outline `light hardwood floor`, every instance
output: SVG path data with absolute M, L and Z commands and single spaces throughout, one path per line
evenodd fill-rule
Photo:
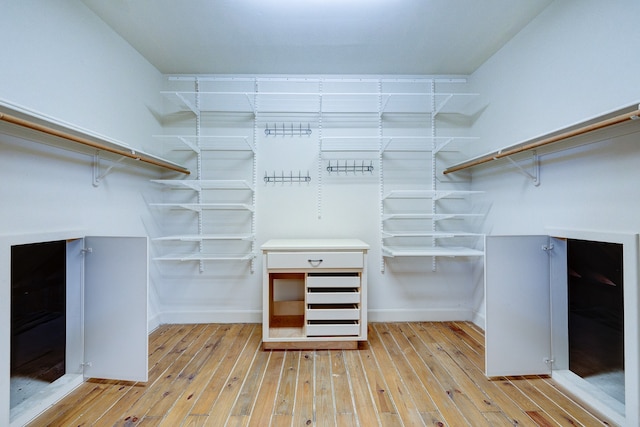
M 484 338 L 481 330 L 467 322 L 423 323 L 370 323 L 369 341 L 358 350 L 266 351 L 261 350 L 261 324 L 164 325 L 150 335 L 149 380 L 146 384 L 96 380 L 88 381 L 32 422 L 29 426 L 240 426 L 454 426 L 601 426 L 610 424 L 591 413 L 557 388 L 551 379 L 540 377 L 486 379 L 483 373 L 484 357 Z

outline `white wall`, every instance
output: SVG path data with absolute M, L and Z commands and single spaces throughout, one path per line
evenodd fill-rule
M 480 93 L 481 100 L 478 104 L 483 107 L 472 131 L 482 137 L 481 142 L 473 151 L 477 154 L 502 147 L 558 129 L 620 107 L 639 102 L 640 98 L 636 77 L 640 55 L 633 47 L 640 31 L 636 25 L 640 14 L 640 5 L 634 0 L 624 0 L 611 3 L 606 2 L 567 0 L 553 3 L 471 76 L 470 81 L 473 90 Z
M 640 52 L 636 46 L 640 36 L 640 3 L 634 0 L 603 2 L 595 0 L 557 0 L 471 76 L 470 82 L 482 99 L 473 129 L 482 139 L 474 154 L 488 152 L 554 131 L 617 109 L 639 104 L 640 96 L 637 73 L 640 68 Z M 472 169 L 472 187 L 487 192 L 477 208 L 488 212 L 484 227 L 486 234 L 501 235 L 547 234 L 549 229 L 632 234 L 640 232 L 640 195 L 638 183 L 640 179 L 640 126 L 637 121 L 557 145 L 564 150 L 540 150 L 540 184 L 537 188 L 504 159 Z M 637 402 L 639 376 L 638 341 L 637 283 L 625 283 L 626 421 L 624 425 L 636 425 L 640 417 Z M 483 327 L 484 299 L 482 275 L 476 273 L 475 298 L 479 324 Z M 527 169 L 532 163 L 525 157 L 518 160 Z
M 166 272 L 160 295 L 167 321 L 260 321 L 262 286 L 262 262 L 260 246 L 271 238 L 359 238 L 370 245 L 368 272 L 369 297 L 368 304 L 370 320 L 426 320 L 470 318 L 472 290 L 469 279 L 469 264 L 467 260 L 439 258 L 436 271 L 432 271 L 432 259 L 427 257 L 396 259 L 388 261 L 382 274 L 379 164 L 376 152 L 352 153 L 325 153 L 319 161 L 319 137 L 344 136 L 374 136 L 378 135 L 377 101 L 373 102 L 374 115 L 358 119 L 326 115 L 320 123 L 316 114 L 308 114 L 318 109 L 318 101 L 311 100 L 311 108 L 297 96 L 279 101 L 277 106 L 283 113 L 259 114 L 255 138 L 257 162 L 256 203 L 256 257 L 252 274 L 249 262 L 205 262 L 204 272 L 199 274 L 196 262 L 190 266 L 168 261 L 159 267 Z M 276 92 L 319 92 L 318 78 L 298 79 L 294 76 L 259 77 L 261 91 Z M 375 169 L 374 174 L 330 176 L 326 171 L 327 159 L 372 159 Z M 211 113 L 203 113 L 202 134 L 246 135 L 254 142 L 253 117 L 249 114 L 247 120 L 234 125 L 214 124 L 218 129 L 209 127 Z M 413 170 L 406 170 L 408 175 L 429 189 L 431 161 L 427 154 L 404 154 Z M 409 120 L 395 117 L 397 121 L 383 125 L 385 135 L 430 135 L 430 122 L 406 124 Z M 166 134 L 195 134 L 194 114 L 178 112 L 168 115 Z M 251 160 L 249 155 L 244 162 L 231 161 L 206 172 L 207 177 L 215 179 L 238 178 L 238 171 L 249 166 L 247 179 L 251 182 Z M 274 123 L 298 126 L 301 121 L 305 127 L 309 121 L 313 134 L 301 137 L 264 136 L 265 123 L 272 127 Z M 324 82 L 324 90 L 333 85 L 333 90 L 345 92 L 375 92 L 379 86 L 371 76 L 362 76 L 365 84 L 354 78 L 352 82 Z M 311 175 L 311 183 L 264 184 L 264 174 L 299 173 Z M 244 88 L 238 80 L 231 83 L 207 83 L 206 76 L 202 76 L 201 91 L 255 90 L 252 81 Z M 170 211 L 164 219 L 158 219 L 160 235 L 180 233 L 174 226 L 180 213 Z M 405 165 L 397 161 L 385 172 L 386 192 L 390 190 L 394 180 L 397 187 Z M 174 89 L 193 90 L 193 86 L 171 80 L 167 86 Z M 210 229 L 204 233 L 226 233 L 226 228 Z M 443 135 L 448 133 L 450 124 L 441 124 Z M 368 108 L 351 99 L 353 108 Z M 194 230 L 186 219 L 184 230 Z M 464 133 L 467 129 L 453 129 L 454 134 Z M 177 197 L 173 189 L 167 197 Z M 230 154 L 210 155 L 222 158 Z M 230 164 L 236 169 L 224 171 Z M 427 86 L 416 92 L 431 90 Z
M 4 42 L 0 72 L 0 100 L 53 118 L 59 121 L 139 147 L 148 146 L 151 135 L 159 131 L 160 125 L 155 116 L 160 104 L 161 75 L 79 1 L 35 1 L 3 2 L 0 17 L 0 37 Z M 33 132 L 22 132 L 4 123 L 0 128 L 0 198 L 0 235 L 31 234 L 81 229 L 93 235 L 147 235 L 142 219 L 149 215 L 143 196 L 154 190 L 149 184 L 149 179 L 159 176 L 158 170 L 149 166 L 127 171 L 133 165 L 127 161 L 115 169 L 98 188 L 92 186 L 91 156 L 28 141 L 42 137 Z M 0 382 L 0 424 L 9 425 L 9 336 L 10 317 L 9 258 L 3 249 L 0 289 Z
M 482 96 L 473 132 L 482 138 L 471 154 L 481 154 L 551 132 L 640 101 L 640 88 L 637 83 L 637 72 L 640 68 L 640 53 L 635 42 L 640 39 L 640 3 L 631 0 L 614 2 L 564 0 L 555 2 L 470 77 L 470 85 Z M 473 188 L 487 192 L 477 208 L 487 213 L 484 230 L 488 234 L 544 234 L 547 227 L 624 232 L 640 231 L 638 187 L 640 152 L 638 145 L 639 133 L 624 135 L 639 130 L 637 125 L 622 127 L 605 135 L 620 135 L 615 138 L 598 133 L 590 140 L 603 142 L 541 156 L 541 186 L 535 187 L 504 160 L 473 168 Z M 479 312 L 483 313 L 482 281 L 478 280 L 476 286 L 476 302 Z M 529 168 L 530 162 L 522 159 L 522 167 Z

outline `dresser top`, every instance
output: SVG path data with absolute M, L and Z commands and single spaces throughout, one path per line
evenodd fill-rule
M 262 251 L 319 251 L 342 250 L 369 250 L 369 245 L 358 239 L 270 239 L 261 246 Z

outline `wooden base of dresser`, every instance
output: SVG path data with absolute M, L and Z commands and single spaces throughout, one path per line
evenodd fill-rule
M 354 350 L 358 349 L 359 343 L 358 341 L 284 341 L 278 342 L 271 341 L 262 343 L 263 350 Z

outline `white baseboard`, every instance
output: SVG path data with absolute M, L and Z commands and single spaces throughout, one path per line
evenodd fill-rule
M 483 330 L 485 330 L 486 322 L 484 314 L 474 312 L 470 321 Z
M 581 402 L 588 406 L 594 411 L 609 419 L 619 425 L 626 425 L 625 412 L 625 405 L 603 392 L 603 391 L 592 385 L 569 370 L 552 371 L 552 379 L 558 383 L 564 390 Z
M 20 427 L 27 424 L 43 412 L 48 409 L 84 382 L 83 375 L 68 374 L 63 376 L 28 399 L 24 402 L 11 409 L 10 427 Z
M 401 309 L 368 309 L 368 321 L 373 322 L 408 322 L 431 321 L 469 321 L 472 317 L 472 311 L 465 309 L 417 309 L 413 310 Z
M 262 323 L 262 310 L 239 310 L 235 311 L 215 310 L 216 311 L 196 312 L 179 312 L 177 311 L 161 313 L 158 317 L 161 324 L 186 324 L 209 323 Z
M 368 322 L 408 322 L 431 321 L 470 321 L 484 328 L 484 318 L 467 309 L 418 309 L 414 310 L 400 309 L 369 309 L 368 314 Z M 153 330 L 162 324 L 184 324 L 207 323 L 262 323 L 262 310 L 232 311 L 216 310 L 214 311 L 199 312 L 175 311 L 161 313 L 149 320 L 149 331 Z
M 159 327 L 162 324 L 161 319 L 161 315 L 157 314 L 148 319 L 148 332 L 149 334 Z

